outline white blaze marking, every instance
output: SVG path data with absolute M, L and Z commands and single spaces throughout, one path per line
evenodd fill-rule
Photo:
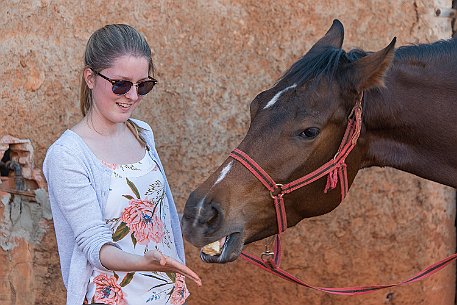
M 291 89 L 296 87 L 297 85 L 298 84 L 294 84 L 282 90 L 275 94 L 275 95 L 267 104 L 263 109 L 266 109 L 274 105 L 283 93 Z
M 232 161 L 224 167 L 221 172 L 214 185 L 215 185 L 222 181 L 226 176 L 230 170 L 233 164 L 233 161 Z
M 193 226 L 194 227 L 198 226 L 198 221 L 200 217 L 201 213 L 203 209 L 203 206 L 206 196 L 202 198 L 198 204 L 197 207 L 196 211 L 197 211 L 196 215 L 194 219 Z
M 205 195 L 198 203 L 196 209 L 196 213 L 193 224 L 194 227 L 198 226 L 198 221 L 203 210 L 203 206 L 205 201 L 206 196 Z M 233 161 L 232 161 L 226 165 L 222 170 L 218 178 L 215 183 L 211 188 L 213 187 L 217 184 L 224 179 L 230 170 L 233 164 Z

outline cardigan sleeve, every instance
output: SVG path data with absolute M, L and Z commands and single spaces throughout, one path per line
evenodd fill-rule
M 67 236 L 64 238 L 73 238 L 79 249 L 83 252 L 90 264 L 102 270 L 108 270 L 100 263 L 100 250 L 102 246 L 108 243 L 118 246 L 112 241 L 112 234 L 109 228 L 103 220 L 102 214 L 95 190 L 93 184 L 90 180 L 87 167 L 80 157 L 73 151 L 64 146 L 55 144 L 49 149 L 44 162 L 44 173 L 48 183 L 48 187 L 51 204 L 52 209 L 59 209 L 64 218 L 59 221 L 64 221 L 68 223 L 73 232 L 73 236 Z

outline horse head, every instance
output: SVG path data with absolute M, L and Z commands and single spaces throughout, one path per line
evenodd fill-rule
M 365 90 L 383 86 L 383 77 L 393 59 L 395 39 L 384 49 L 370 53 L 358 50 L 347 53 L 342 49 L 344 30 L 340 21 L 335 20 L 328 32 L 269 89 L 262 92 L 255 97 L 250 106 L 251 122 L 247 134 L 237 148 L 252 158 L 278 184 L 287 183 L 306 175 L 335 157 L 345 132 L 349 115 Z M 222 263 L 235 260 L 240 254 L 244 245 L 278 233 L 276 215 L 270 194 L 254 175 L 230 156 L 210 177 L 191 193 L 185 207 L 183 218 L 184 237 L 195 246 L 200 247 L 221 239 L 223 252 L 214 256 L 202 254 L 202 259 L 207 262 Z M 284 196 L 287 225 L 293 226 L 303 219 L 328 213 L 341 203 L 340 193 L 337 188 L 324 193 L 327 177 L 323 177 L 308 185 Z M 350 186 L 361 166 L 364 151 L 363 136 L 346 159 L 348 185 Z

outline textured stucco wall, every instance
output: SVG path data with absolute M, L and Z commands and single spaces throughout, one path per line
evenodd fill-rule
M 223 1 L 130 1 L 124 2 L 31 0 L 27 1 L 4 1 L 0 7 L 0 102 L 0 137 L 5 134 L 31 139 L 35 148 L 35 163 L 41 165 L 46 149 L 61 133 L 79 120 L 78 95 L 82 56 L 86 40 L 93 31 L 107 23 L 129 23 L 144 33 L 153 49 L 159 83 L 153 94 L 146 97 L 136 116 L 150 123 L 155 131 L 158 148 L 166 167 L 179 209 L 183 207 L 189 192 L 211 172 L 241 140 L 248 126 L 249 119 L 248 106 L 257 93 L 267 88 L 327 30 L 334 18 L 340 18 L 346 29 L 344 48 L 358 47 L 369 50 L 381 49 L 396 35 L 399 45 L 433 41 L 451 36 L 450 20 L 433 16 L 434 7 L 451 7 L 451 0 L 358 1 L 354 0 L 290 1 Z M 359 174 L 347 200 L 335 211 L 325 216 L 304 221 L 286 233 L 284 268 L 312 284 L 325 286 L 388 283 L 404 279 L 435 261 L 455 251 L 454 215 L 455 190 L 391 169 L 376 168 L 363 171 Z M 283 282 L 240 261 L 221 266 L 203 264 L 198 257 L 198 250 L 186 244 L 189 265 L 202 276 L 204 287 L 198 288 L 189 282 L 192 295 L 189 304 L 365 304 L 454 304 L 455 268 L 451 267 L 430 279 L 407 287 L 391 289 L 360 297 L 329 296 Z M 2 278 L 28 277 L 16 288 L 17 279 L 0 285 L 0 294 L 20 290 L 37 304 L 65 304 L 52 225 L 40 244 L 21 244 L 15 255 L 0 252 Z M 33 270 L 17 274 L 14 267 L 19 262 L 31 265 Z M 247 248 L 252 251 L 260 250 L 262 243 Z M 27 304 L 15 297 L 13 304 Z

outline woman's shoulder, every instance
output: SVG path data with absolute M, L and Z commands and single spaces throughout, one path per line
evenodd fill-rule
M 66 129 L 59 137 L 55 142 L 51 144 L 50 148 L 58 147 L 67 148 L 79 148 L 80 146 L 80 140 L 78 135 L 73 131 L 69 129 Z
M 78 134 L 71 130 L 66 130 L 48 149 L 43 164 L 43 170 L 47 179 L 54 173 L 54 179 L 66 179 L 71 176 L 64 176 L 64 174 L 73 175 L 78 172 L 83 172 L 87 174 L 91 173 L 95 174 L 100 173 L 107 169 L 96 157 Z M 55 178 L 57 174 L 61 178 Z
M 151 145 L 154 147 L 155 145 L 154 134 L 149 124 L 143 121 L 136 119 L 130 118 L 129 120 L 136 125 L 139 129 L 139 133 L 143 135 L 144 139 Z
M 54 157 L 58 157 L 63 154 L 67 155 L 71 155 L 75 157 L 82 156 L 90 154 L 90 151 L 78 134 L 71 130 L 67 128 L 60 136 L 47 150 L 47 157 L 53 156 Z

